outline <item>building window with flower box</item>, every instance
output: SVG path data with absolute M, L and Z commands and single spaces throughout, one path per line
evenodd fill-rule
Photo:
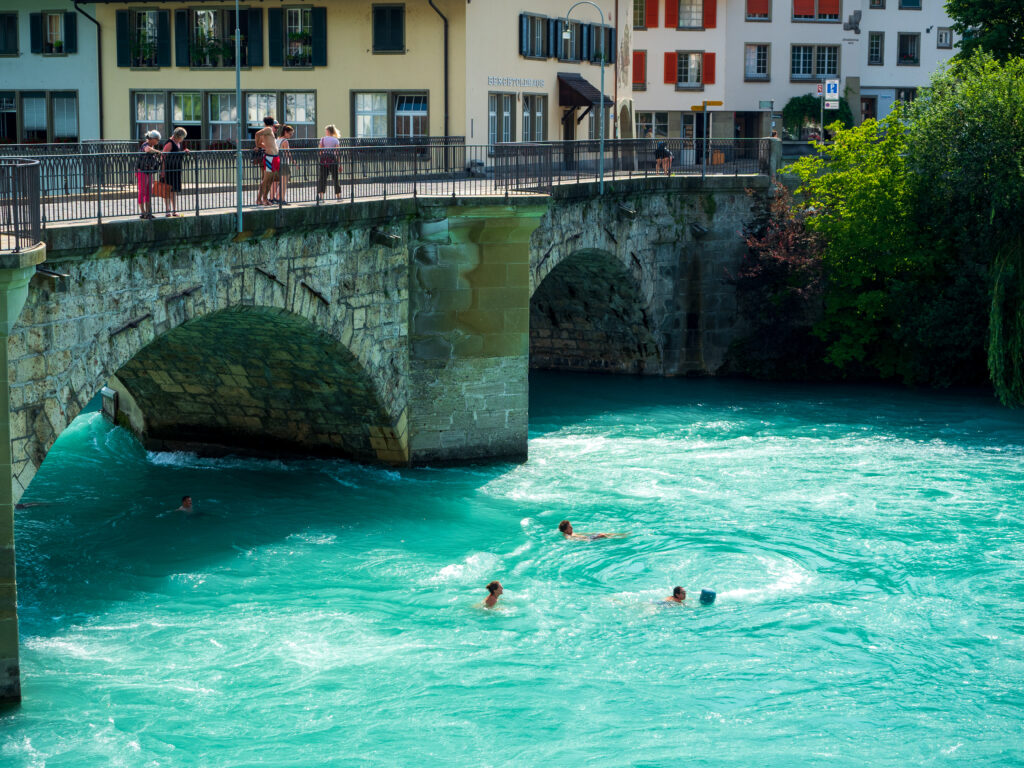
M 77 15 L 73 12 L 46 11 L 39 13 L 33 13 L 29 15 L 30 28 L 30 49 L 32 53 L 40 53 L 44 55 L 64 55 L 77 52 Z
M 920 39 L 921 35 L 918 33 L 898 33 L 898 53 L 897 66 L 920 66 Z
M 236 21 L 234 9 L 217 9 L 175 10 L 175 45 L 177 66 L 186 66 L 194 68 L 233 68 L 235 64 L 235 29 L 240 29 L 240 67 L 262 66 L 262 10 L 242 8 Z
M 327 65 L 327 10 L 322 7 L 286 7 L 284 8 L 267 8 L 268 66 L 296 69 L 303 69 Z
M 118 67 L 143 68 L 171 67 L 171 49 L 170 12 L 165 10 L 128 10 L 116 12 L 115 20 L 117 53 L 117 63 Z

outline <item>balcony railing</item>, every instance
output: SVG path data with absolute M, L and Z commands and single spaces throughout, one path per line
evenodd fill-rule
M 0 252 L 17 252 L 35 245 L 41 241 L 40 163 L 36 160 L 25 158 L 2 158 L 0 162 Z

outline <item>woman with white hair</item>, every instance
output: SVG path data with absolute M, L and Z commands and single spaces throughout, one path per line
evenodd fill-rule
M 147 133 L 139 151 L 135 166 L 138 186 L 138 202 L 141 212 L 141 219 L 153 219 L 151 204 L 154 178 L 161 167 L 161 151 L 156 147 L 161 137 L 158 131 L 152 130 Z

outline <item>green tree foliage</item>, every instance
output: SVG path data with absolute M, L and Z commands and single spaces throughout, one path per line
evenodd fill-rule
M 812 124 L 817 125 L 821 118 L 821 110 L 822 98 L 812 94 L 791 98 L 783 109 L 783 123 L 786 129 L 797 136 L 805 125 Z M 839 99 L 839 111 L 831 110 L 826 110 L 824 114 L 826 125 L 837 120 L 844 127 L 848 128 L 853 126 L 854 122 L 853 116 L 846 99 Z
M 961 38 L 958 45 L 962 57 L 969 58 L 979 49 L 985 50 L 997 59 L 1004 60 L 1024 56 L 1024 3 L 1020 0 L 947 0 L 945 8 L 948 14 L 954 21 L 953 29 Z

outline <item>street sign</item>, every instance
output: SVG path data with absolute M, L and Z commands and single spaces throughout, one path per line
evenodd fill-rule
M 723 106 L 724 102 L 722 101 L 705 101 L 702 103 L 706 106 Z
M 839 110 L 839 100 L 826 100 L 824 107 L 827 110 Z
M 827 79 L 825 82 L 825 95 L 826 99 L 832 99 L 834 100 L 839 98 L 839 79 Z
M 759 103 L 759 110 L 771 110 L 773 106 L 773 100 L 759 100 L 758 105 Z
M 823 86 L 820 82 L 817 85 L 817 94 L 819 94 L 819 95 L 823 93 Z

